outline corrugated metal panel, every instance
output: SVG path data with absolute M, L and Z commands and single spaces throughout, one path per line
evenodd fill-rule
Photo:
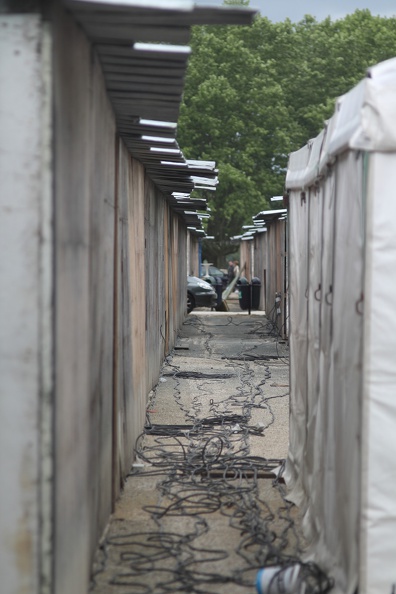
M 168 1 L 150 0 L 64 0 L 64 4 L 70 9 L 90 40 L 94 45 L 102 64 L 107 90 L 116 116 L 117 128 L 131 154 L 145 165 L 148 174 L 185 220 L 187 225 L 202 230 L 201 220 L 183 211 L 205 207 L 202 203 L 190 204 L 187 209 L 171 195 L 174 191 L 186 192 L 186 203 L 194 187 L 214 188 L 218 180 L 214 162 L 186 161 L 176 141 L 176 130 L 190 48 L 186 45 L 189 41 L 191 25 L 200 24 L 250 24 L 256 11 L 247 7 L 233 6 L 215 6 L 202 2 L 197 5 L 187 0 Z

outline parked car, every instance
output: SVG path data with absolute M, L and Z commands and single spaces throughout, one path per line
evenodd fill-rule
M 228 283 L 228 277 L 227 273 L 224 272 L 215 266 L 214 265 L 210 265 L 208 269 L 209 275 L 213 277 L 220 277 L 222 281 L 223 290 L 227 287 Z
M 217 303 L 217 294 L 212 285 L 203 280 L 193 276 L 187 276 L 188 283 L 187 286 L 187 312 L 189 313 L 196 307 L 215 307 Z

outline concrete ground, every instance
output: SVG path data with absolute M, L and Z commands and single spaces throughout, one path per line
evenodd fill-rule
M 95 594 L 159 594 L 172 592 L 214 594 L 254 593 L 257 570 L 265 565 L 286 564 L 301 555 L 302 541 L 299 535 L 299 520 L 296 508 L 284 500 L 285 485 L 276 477 L 288 450 L 289 378 L 287 343 L 274 336 L 272 325 L 260 311 L 249 315 L 239 310 L 238 302 L 230 299 L 228 312 L 193 311 L 186 319 L 174 350 L 164 363 L 159 383 L 149 396 L 146 431 L 136 446 L 136 460 L 97 554 L 93 570 L 91 592 Z

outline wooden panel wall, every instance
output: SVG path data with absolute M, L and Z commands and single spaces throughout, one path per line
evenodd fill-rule
M 144 423 L 147 393 L 147 387 L 145 370 L 147 363 L 145 335 L 146 327 L 146 290 L 145 267 L 145 225 L 144 221 L 145 175 L 143 166 L 135 160 L 129 159 L 130 163 L 129 174 L 130 183 L 128 199 L 128 225 L 130 264 L 129 268 L 130 286 L 131 331 L 132 347 L 132 392 L 129 396 L 132 400 L 133 413 L 132 426 L 127 427 L 133 442 L 141 431 Z M 129 455 L 131 461 L 133 451 Z
M 145 252 L 146 258 L 146 349 L 149 359 L 146 368 L 147 386 L 150 391 L 158 379 L 158 369 L 162 362 L 166 351 L 165 345 L 166 337 L 165 278 L 165 254 L 164 249 L 165 241 L 164 232 L 165 224 L 164 215 L 166 206 L 164 199 L 160 196 L 153 183 L 147 180 L 145 191 L 145 238 L 146 248 Z
M 188 274 L 199 277 L 199 241 L 197 236 L 193 235 L 187 230 L 187 239 L 189 247 L 188 260 Z
M 254 241 L 254 262 L 253 267 L 255 276 L 259 278 L 261 282 L 260 303 L 260 309 L 267 312 L 269 304 L 266 300 L 267 293 L 266 288 L 267 279 L 266 281 L 268 264 L 267 259 L 267 232 L 263 232 L 255 236 Z
M 114 117 L 106 95 L 100 66 L 85 36 L 68 15 L 58 6 L 54 40 L 55 186 L 55 321 L 56 359 L 55 392 L 55 532 L 54 553 L 55 593 L 86 592 L 92 555 L 134 457 L 134 444 L 144 425 L 147 394 L 156 382 L 164 356 L 174 344 L 177 330 L 184 318 L 186 305 L 186 228 L 179 216 L 171 212 L 164 198 L 146 176 L 143 166 L 131 157 L 116 134 Z
M 71 20 L 59 12 L 54 40 L 55 164 L 55 331 L 56 353 L 55 390 L 55 434 L 56 438 L 55 475 L 55 593 L 81 592 L 89 577 L 89 567 L 86 561 L 90 556 L 91 490 L 89 484 L 90 443 L 92 415 L 90 408 L 90 321 L 90 235 L 91 107 L 91 58 L 89 45 Z
M 239 264 L 241 272 L 241 276 L 247 277 L 250 281 L 249 275 L 250 267 L 250 251 L 249 247 L 250 241 L 241 241 L 240 246 L 240 262 Z
M 272 310 L 271 319 L 276 319 L 278 328 L 284 336 L 287 328 L 285 324 L 287 312 L 286 305 L 286 225 L 285 221 L 277 221 L 269 225 L 267 234 L 268 248 L 268 261 L 266 294 L 267 306 L 267 316 Z M 277 293 L 280 294 L 281 300 L 279 303 L 281 312 L 275 317 L 275 298 Z
M 130 466 L 134 439 L 134 432 L 130 430 L 134 422 L 133 399 L 133 383 L 132 362 L 133 358 L 132 339 L 130 268 L 129 223 L 129 199 L 131 181 L 130 174 L 130 156 L 122 142 L 116 138 L 115 149 L 116 160 L 115 203 L 116 207 L 115 232 L 114 284 L 115 288 L 114 326 L 113 334 L 114 340 L 113 359 L 114 363 L 113 398 L 113 500 L 118 496 L 125 474 Z
M 169 261 L 170 276 L 169 280 L 170 284 L 169 301 L 169 316 L 168 320 L 169 328 L 169 348 L 173 345 L 175 340 L 177 329 L 176 313 L 178 309 L 177 296 L 178 298 L 177 283 L 178 257 L 178 219 L 170 214 L 170 220 L 171 238 L 168 255 Z
M 115 198 L 114 194 L 115 158 L 114 148 L 115 126 L 110 105 L 105 91 L 100 67 L 96 58 L 92 55 L 91 91 L 90 188 L 90 235 L 89 239 L 90 251 L 90 326 L 89 330 L 90 350 L 89 354 L 90 366 L 90 390 L 89 480 L 91 520 L 91 549 L 101 536 L 102 528 L 112 510 L 112 426 L 111 422 L 113 409 L 112 402 L 113 372 L 113 308 L 114 232 Z
M 171 347 L 173 347 L 175 343 L 177 332 L 184 320 L 186 315 L 187 301 L 187 282 L 186 273 L 187 251 L 187 230 L 181 219 L 177 215 L 178 229 L 177 264 L 177 272 L 175 280 L 175 297 L 177 306 L 174 312 L 174 339 Z M 173 254 L 171 258 L 175 259 Z
M 255 236 L 253 242 L 253 260 L 251 253 L 252 241 L 242 241 L 240 247 L 241 266 L 246 265 L 244 274 L 250 281 L 250 275 L 258 277 L 261 283 L 260 309 L 265 311 L 267 316 L 276 321 L 279 329 L 284 337 L 287 333 L 287 326 L 286 322 L 288 313 L 287 308 L 287 248 L 286 244 L 287 236 L 286 222 L 282 220 L 268 225 L 268 231 Z M 281 312 L 277 316 L 275 305 L 276 293 L 280 293 L 281 299 L 279 305 Z

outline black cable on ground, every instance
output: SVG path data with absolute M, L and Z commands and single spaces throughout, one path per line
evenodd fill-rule
M 181 371 L 169 356 L 163 374 L 173 379 L 173 398 L 186 419 L 186 424 L 163 425 L 153 423 L 148 412 L 146 428 L 136 442 L 136 453 L 143 466 L 132 470 L 133 481 L 157 476 L 158 503 L 144 505 L 143 510 L 150 528 L 146 531 L 130 531 L 123 529 L 121 533 L 109 533 L 102 544 L 103 563 L 101 569 L 93 577 L 93 590 L 99 577 L 104 575 L 115 592 L 134 594 L 163 594 L 179 592 L 183 594 L 216 594 L 222 586 L 227 586 L 227 592 L 253 592 L 256 572 L 262 567 L 274 565 L 284 568 L 300 562 L 307 586 L 306 594 L 325 594 L 332 584 L 316 565 L 301 563 L 301 550 L 293 515 L 293 505 L 286 500 L 284 487 L 276 471 L 285 461 L 250 455 L 249 438 L 253 434 L 259 438 L 276 420 L 269 401 L 286 395 L 266 397 L 265 385 L 271 374 L 268 364 L 257 379 L 255 372 L 263 362 L 255 346 L 247 352 L 246 345 L 238 354 L 239 359 L 233 361 L 224 353 L 234 377 L 239 376 L 239 385 L 234 393 L 218 401 L 209 400 L 210 415 L 202 418 L 202 405 L 196 398 L 187 406 L 183 401 L 180 382 L 184 379 L 194 379 L 204 395 L 208 380 L 226 382 L 231 374 L 203 374 Z M 189 322 L 203 338 L 207 357 L 213 356 L 213 334 L 202 319 L 189 317 Z M 231 549 L 228 541 L 222 548 L 217 541 L 215 530 L 222 517 L 235 532 L 235 546 Z M 270 506 L 263 494 L 263 478 L 268 486 L 268 477 L 281 504 Z M 264 409 L 268 415 L 268 421 L 258 428 L 250 424 L 254 409 Z M 226 572 L 224 563 L 230 554 L 233 561 Z M 233 414 L 232 407 L 241 408 L 241 414 Z M 156 403 L 154 390 L 150 407 Z M 226 325 L 236 325 L 231 317 Z

